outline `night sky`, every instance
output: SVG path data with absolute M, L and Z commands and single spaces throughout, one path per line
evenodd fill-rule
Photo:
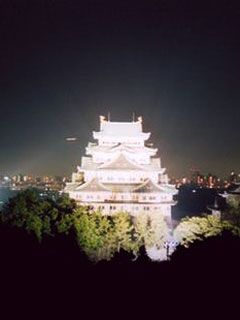
M 0 1 L 0 174 L 12 174 L 21 172 L 27 174 L 70 174 L 80 162 L 87 142 L 92 140 L 92 130 L 98 130 L 100 114 L 106 115 L 109 110 L 113 121 L 130 121 L 133 113 L 143 116 L 144 130 L 152 132 L 152 141 L 159 150 L 163 165 L 167 167 L 170 176 L 183 176 L 193 167 L 204 173 L 227 175 L 233 169 L 240 171 L 240 35 L 240 4 L 231 5 L 231 1 L 209 1 L 207 6 L 201 1 L 123 1 L 80 1 L 62 0 L 34 1 Z M 66 143 L 65 138 L 71 136 L 80 137 L 76 143 Z

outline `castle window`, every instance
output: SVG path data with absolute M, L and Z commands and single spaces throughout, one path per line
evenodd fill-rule
M 150 200 L 155 200 L 156 198 L 154 196 L 150 196 L 149 199 Z

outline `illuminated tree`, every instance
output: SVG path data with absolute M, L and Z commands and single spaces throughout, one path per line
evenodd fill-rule
M 112 258 L 114 254 L 122 249 L 128 252 L 131 252 L 136 255 L 139 249 L 139 244 L 136 238 L 132 220 L 129 214 L 122 212 L 117 213 L 112 216 L 108 216 L 104 215 L 100 212 L 88 212 L 81 207 L 74 212 L 74 226 L 76 230 L 77 238 L 79 245 L 85 252 L 91 260 L 98 261 L 104 259 L 108 260 Z
M 144 245 L 148 247 L 150 247 L 155 246 L 159 248 L 163 247 L 164 241 L 166 241 L 169 231 L 169 229 L 162 215 L 155 213 L 157 214 L 151 214 L 151 215 L 144 213 L 142 213 L 136 218 L 135 223 L 135 228 L 139 245 Z
M 167 239 L 169 233 L 169 229 L 165 220 L 164 221 L 164 217 L 162 215 L 155 213 L 157 214 L 152 214 L 150 218 L 150 225 L 149 227 L 150 237 L 146 243 L 147 246 L 155 246 L 158 248 L 162 248 L 164 244 L 164 243 Z
M 99 212 L 95 212 L 89 213 L 83 208 L 78 208 L 74 214 L 74 226 L 76 230 L 77 240 L 79 245 L 92 260 L 97 261 L 104 259 L 109 260 L 113 256 L 114 250 L 115 242 L 112 236 L 114 233 L 113 226 L 108 216 L 104 216 Z
M 229 229 L 230 227 L 229 223 L 221 220 L 221 219 L 215 216 L 209 215 L 208 216 L 200 217 L 184 218 L 176 228 L 174 231 L 174 236 L 176 240 L 186 247 L 187 247 L 196 240 L 203 240 L 208 237 L 215 236 L 221 234 L 223 230 Z
M 139 244 L 139 246 L 144 246 L 145 244 L 150 242 L 151 238 L 150 230 L 149 226 L 150 222 L 149 219 L 149 215 L 145 213 L 141 213 L 135 218 L 134 222 L 134 226 L 136 233 L 136 237 Z
M 132 220 L 129 214 L 125 212 L 119 212 L 112 216 L 113 223 L 114 227 L 113 231 L 114 231 L 113 237 L 115 238 L 116 248 L 118 252 L 122 249 L 129 252 L 130 251 L 134 251 L 134 252 L 138 251 L 138 246 L 135 235 L 134 228 L 132 221 Z

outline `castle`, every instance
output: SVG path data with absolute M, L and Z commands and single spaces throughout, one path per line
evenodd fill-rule
M 98 142 L 94 143 L 90 142 L 86 148 L 86 155 L 81 158 L 81 166 L 77 166 L 77 172 L 72 173 L 72 181 L 66 185 L 65 192 L 80 205 L 87 205 L 93 210 L 100 210 L 104 214 L 113 214 L 120 211 L 128 212 L 135 217 L 143 212 L 152 213 L 156 213 L 164 216 L 167 220 L 171 219 L 171 207 L 175 204 L 173 197 L 177 192 L 174 186 L 169 184 L 166 169 L 162 167 L 160 158 L 156 157 L 157 149 L 152 147 L 152 144 L 147 143 L 151 133 L 143 132 L 142 123 L 142 117 L 138 117 L 137 121 L 127 122 L 113 122 L 108 120 L 104 117 L 100 115 L 100 131 L 93 133 L 93 138 Z

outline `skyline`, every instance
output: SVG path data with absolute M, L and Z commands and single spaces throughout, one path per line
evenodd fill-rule
M 98 129 L 98 116 L 110 112 L 112 121 L 131 121 L 133 111 L 136 116 L 142 115 L 144 131 L 152 131 L 152 140 L 170 177 L 186 175 L 193 166 L 203 172 L 226 176 L 231 170 L 240 171 L 239 128 L 240 110 L 239 106 L 240 96 L 239 90 L 240 72 L 239 56 L 240 52 L 239 30 L 240 6 L 229 3 L 216 6 L 210 2 L 207 8 L 202 5 L 192 5 L 184 1 L 180 7 L 175 1 L 170 2 L 160 1 L 116 2 L 115 4 L 105 1 L 73 2 L 39 2 L 35 4 L 28 2 L 20 4 L 16 1 L 1 3 L 0 60 L 1 75 L 0 88 L 0 171 L 8 174 L 21 173 L 45 175 L 70 174 L 79 162 L 84 153 L 87 142 L 92 140 L 91 132 Z M 80 137 L 75 143 L 66 143 L 65 138 L 69 136 Z

